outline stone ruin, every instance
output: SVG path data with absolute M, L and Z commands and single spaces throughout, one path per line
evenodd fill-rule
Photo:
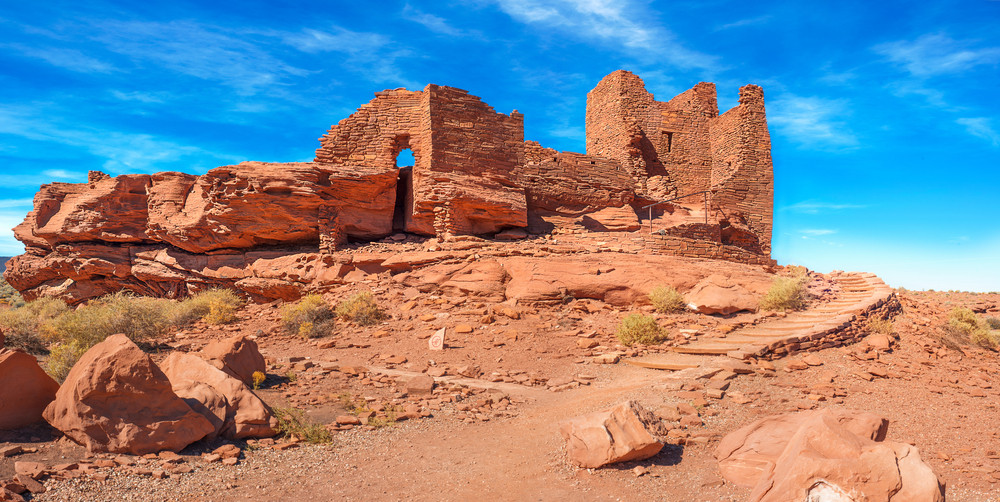
M 146 295 L 180 297 L 211 286 L 235 287 L 258 299 L 294 297 L 301 289 L 339 283 L 344 273 L 338 249 L 350 241 L 373 241 L 403 232 L 445 240 L 463 236 L 515 239 L 558 231 L 623 232 L 646 253 L 726 260 L 739 263 L 770 265 L 773 175 L 762 88 L 751 84 L 739 89 L 739 105 L 719 115 L 714 84 L 704 82 L 666 102 L 656 101 L 638 76 L 621 69 L 603 78 L 587 96 L 586 154 L 556 151 L 524 139 L 522 113 L 501 114 L 464 90 L 430 84 L 421 91 L 387 90 L 327 131 L 312 163 L 247 162 L 215 168 L 200 176 L 175 172 L 110 176 L 92 170 L 87 183 L 43 184 L 25 221 L 13 230 L 27 251 L 11 260 L 3 277 L 28 299 L 51 294 L 75 303 L 124 288 Z M 406 148 L 413 152 L 414 166 L 397 166 L 397 157 Z M 293 264 L 309 273 L 290 277 L 287 270 Z M 278 279 L 275 270 L 286 270 Z

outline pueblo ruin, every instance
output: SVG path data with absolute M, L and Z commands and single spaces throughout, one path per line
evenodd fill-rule
M 771 265 L 773 173 L 762 88 L 751 84 L 739 89 L 739 105 L 719 115 L 714 84 L 704 82 L 666 102 L 656 101 L 637 75 L 619 70 L 603 78 L 587 96 L 586 154 L 556 151 L 524 139 L 524 115 L 499 113 L 465 90 L 430 84 L 420 91 L 386 90 L 323 134 L 312 163 L 247 162 L 216 168 L 200 176 L 175 172 L 110 176 L 92 170 L 86 184 L 56 183 L 44 185 L 34 199 L 34 209 L 14 231 L 27 250 L 9 263 L 4 278 L 28 299 L 56 295 L 74 304 L 125 288 L 141 295 L 180 298 L 213 286 L 239 289 L 259 301 L 297 298 L 305 291 L 343 283 L 347 274 L 358 269 L 389 270 L 381 262 L 363 263 L 337 251 L 350 242 L 414 235 L 447 240 L 473 236 L 500 240 L 579 232 L 608 234 L 600 240 L 620 240 L 622 249 L 645 254 L 706 258 L 745 264 Z M 397 166 L 397 157 L 405 149 L 412 150 L 414 166 Z

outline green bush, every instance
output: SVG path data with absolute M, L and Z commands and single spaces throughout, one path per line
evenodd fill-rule
M 1 278 L 0 279 L 0 304 L 5 303 L 10 306 L 15 308 L 19 308 L 25 306 L 25 301 L 18 291 Z
M 349 319 L 359 325 L 366 326 L 377 324 L 387 317 L 385 313 L 378 306 L 373 296 L 370 292 L 363 292 L 355 294 L 346 300 L 339 303 L 336 309 L 336 316 Z
M 169 319 L 170 324 L 174 326 L 185 326 L 199 319 L 203 319 L 210 324 L 225 324 L 236 320 L 235 312 L 244 304 L 244 300 L 235 291 L 228 289 L 210 289 L 196 294 L 189 298 L 174 304 L 170 310 Z
M 0 312 L 0 325 L 4 330 L 6 338 L 5 345 L 16 348 L 20 348 L 31 354 L 41 354 L 45 352 L 45 347 L 42 337 L 42 327 L 58 316 L 70 311 L 68 305 L 60 299 L 47 297 L 43 297 L 26 303 L 22 307 L 9 309 Z
M 82 355 L 87 351 L 88 347 L 74 340 L 58 345 L 51 350 L 45 364 L 45 371 L 54 379 L 61 383 L 65 380 L 72 368 Z
M 657 324 L 655 318 L 641 314 L 635 313 L 627 316 L 623 319 L 618 329 L 616 334 L 620 342 L 626 346 L 630 346 L 636 343 L 647 345 L 653 345 L 658 344 L 665 340 L 667 336 L 663 329 Z
M 274 408 L 273 412 L 279 423 L 278 428 L 279 434 L 287 436 L 295 436 L 304 441 L 315 444 L 329 443 L 332 442 L 332 435 L 323 425 L 314 423 L 306 416 L 304 410 L 293 408 Z
M 88 349 L 115 334 L 124 334 L 135 343 L 142 343 L 166 333 L 171 324 L 169 315 L 171 301 L 147 297 L 139 297 L 127 292 L 117 292 L 94 300 L 79 308 L 64 313 L 46 323 L 42 329 L 49 339 L 64 342 L 76 341 Z
M 805 308 L 808 295 L 805 286 L 808 280 L 807 276 L 802 273 L 790 276 L 777 276 L 773 279 L 772 284 L 759 303 L 759 310 L 770 311 L 800 310 Z
M 667 285 L 654 288 L 648 295 L 650 301 L 659 313 L 670 313 L 681 312 L 687 309 L 687 303 L 683 295 L 676 290 L 673 286 Z
M 302 298 L 299 302 L 283 306 L 281 310 L 282 323 L 285 330 L 291 334 L 295 334 L 307 339 L 321 336 L 332 329 L 335 318 L 334 313 L 320 295 L 311 294 Z

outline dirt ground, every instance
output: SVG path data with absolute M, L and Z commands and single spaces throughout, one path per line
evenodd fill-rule
M 887 440 L 913 444 L 946 484 L 950 501 L 1000 501 L 1000 361 L 996 352 L 939 342 L 949 310 L 962 305 L 996 313 L 999 294 L 898 291 L 905 312 L 894 320 L 899 343 L 873 360 L 861 358 L 850 346 L 814 352 L 825 364 L 790 372 L 784 366 L 800 354 L 773 361 L 777 371 L 758 371 L 732 379 L 724 399 L 709 399 L 700 411 L 704 426 L 687 429 L 688 437 L 671 441 L 653 458 L 590 470 L 569 465 L 558 429 L 559 421 L 633 399 L 652 411 L 667 403 L 687 401 L 704 387 L 705 380 L 677 379 L 669 372 L 621 364 L 593 364 L 591 355 L 620 348 L 626 357 L 649 356 L 670 347 L 618 347 L 613 333 L 626 311 L 591 301 L 573 301 L 552 307 L 517 307 L 517 318 L 499 315 L 489 325 L 480 322 L 491 305 L 419 294 L 387 281 L 350 286 L 328 294 L 331 303 L 359 290 L 371 290 L 394 318 L 370 329 L 341 323 L 332 336 L 309 341 L 283 333 L 276 304 L 244 307 L 239 323 L 221 328 L 199 324 L 162 341 L 157 361 L 171 350 L 195 351 L 211 340 L 240 334 L 255 338 L 271 366 L 260 396 L 273 406 L 303 408 L 314 421 L 325 424 L 346 413 L 344 396 L 387 406 L 418 405 L 425 416 L 378 428 L 359 426 L 333 433 L 333 443 L 277 449 L 263 443 L 236 441 L 244 451 L 236 467 L 202 462 L 200 455 L 222 444 L 196 443 L 180 453 L 193 471 L 154 479 L 124 466 L 94 470 L 99 474 L 45 482 L 47 493 L 25 496 L 30 500 L 540 500 L 652 500 L 685 501 L 744 500 L 751 490 L 722 481 L 713 454 L 720 437 L 764 416 L 810 408 L 839 407 L 877 413 L 891 421 Z M 17 431 L 0 431 L 0 442 L 30 450 L 0 461 L 0 479 L 11 479 L 14 461 L 37 461 L 48 465 L 91 462 L 96 458 L 43 424 Z M 731 316 L 673 315 L 659 317 L 675 339 L 682 338 L 681 328 L 709 332 L 723 324 L 757 322 L 759 315 L 745 313 Z M 402 394 L 404 377 L 424 372 L 446 376 L 436 395 L 421 399 Z M 427 337 L 441 327 L 447 328 L 446 350 L 429 351 Z M 583 348 L 579 341 L 592 334 L 600 347 Z M 864 376 L 876 366 L 886 378 Z M 639 465 L 649 472 L 637 477 Z

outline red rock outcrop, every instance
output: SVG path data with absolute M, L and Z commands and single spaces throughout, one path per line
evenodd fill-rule
M 270 408 L 253 393 L 249 387 L 238 379 L 214 366 L 208 361 L 195 355 L 174 352 L 163 361 L 160 366 L 170 382 L 174 392 L 196 411 L 212 422 L 215 429 L 211 436 L 217 435 L 232 439 L 272 437 L 277 433 L 278 420 L 273 415 Z
M 875 415 L 848 410 L 825 409 L 765 418 L 728 435 L 715 451 L 722 474 L 729 481 L 745 486 L 755 486 L 748 500 L 754 502 L 788 502 L 806 500 L 818 500 L 923 501 L 936 502 L 944 500 L 944 486 L 926 463 L 921 460 L 917 449 L 911 445 L 883 441 L 888 427 L 887 421 Z
M 2 334 L 0 334 L 0 403 L 0 430 L 16 429 L 42 420 L 42 412 L 55 398 L 60 385 L 41 369 L 35 357 L 22 352 L 2 348 Z
M 166 376 L 141 349 L 124 335 L 115 335 L 89 349 L 74 366 L 56 394 L 55 400 L 44 410 L 44 419 L 71 439 L 95 452 L 129 453 L 139 455 L 167 450 L 176 452 L 216 430 L 208 420 L 194 411 L 174 393 Z
M 246 338 L 242 336 L 235 336 L 225 339 L 211 342 L 203 348 L 199 355 L 211 365 L 248 385 L 253 384 L 253 374 L 257 372 L 266 373 L 266 363 L 255 341 Z
M 657 427 L 659 420 L 635 401 L 629 401 L 604 411 L 587 414 L 564 421 L 559 423 L 559 432 L 566 442 L 568 460 L 575 465 L 584 468 L 596 468 L 613 463 L 645 459 L 656 455 L 664 445 L 649 432 L 658 432 Z
M 690 308 L 702 314 L 721 314 L 726 315 L 743 310 L 751 311 L 756 310 L 758 302 L 758 296 L 744 288 L 738 281 L 717 275 L 712 275 L 702 280 L 684 296 Z
M 111 177 L 94 171 L 85 184 L 56 183 L 44 185 L 35 197 L 34 208 L 14 231 L 27 252 L 11 260 L 3 277 L 29 300 L 48 294 L 75 303 L 125 288 L 143 295 L 179 298 L 212 286 L 240 289 L 256 300 L 297 299 L 306 288 L 347 281 L 370 271 L 336 249 L 348 240 L 375 240 L 399 231 L 428 236 L 486 235 L 508 239 L 560 229 L 632 233 L 629 238 L 650 252 L 760 264 L 769 264 L 773 178 L 762 90 L 754 85 L 740 89 L 740 105 L 719 116 L 713 84 L 703 83 L 665 103 L 655 101 L 636 75 L 619 70 L 606 77 L 587 95 L 587 154 L 558 152 L 524 140 L 523 115 L 499 113 L 465 90 L 428 84 L 422 91 L 387 90 L 327 131 L 313 162 L 277 163 L 249 162 L 216 168 L 201 176 L 172 172 Z M 693 191 L 705 194 L 644 209 L 644 205 Z M 396 159 L 403 149 L 413 150 L 414 166 L 397 167 Z

